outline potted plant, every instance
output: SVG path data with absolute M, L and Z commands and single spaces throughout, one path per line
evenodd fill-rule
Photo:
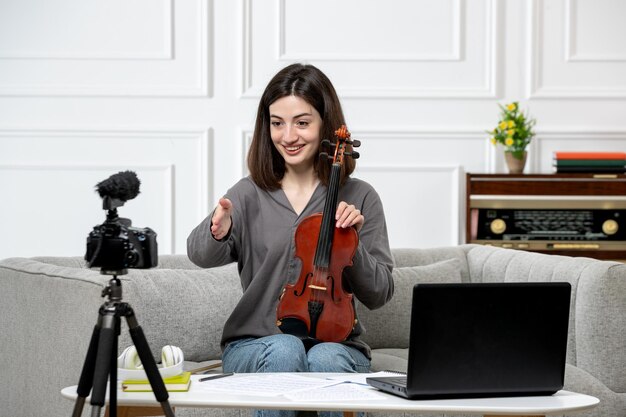
M 526 148 L 533 138 L 534 134 L 533 127 L 536 122 L 533 118 L 528 117 L 525 113 L 519 110 L 518 102 L 513 102 L 504 106 L 499 104 L 501 111 L 499 123 L 493 131 L 487 131 L 491 136 L 490 140 L 495 145 L 502 144 L 505 148 L 505 157 L 510 173 L 522 173 L 526 162 L 527 153 Z

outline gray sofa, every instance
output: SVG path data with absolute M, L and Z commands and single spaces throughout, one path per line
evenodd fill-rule
M 626 266 L 621 263 L 547 255 L 472 245 L 430 249 L 394 249 L 396 292 L 392 302 L 374 312 L 357 305 L 360 317 L 367 329 L 366 339 L 373 349 L 372 370 L 406 370 L 411 288 L 417 282 L 566 281 L 572 284 L 572 296 L 565 389 L 597 396 L 602 403 L 586 416 L 626 417 Z M 81 257 L 13 258 L 0 261 L 0 370 L 0 416 L 69 416 L 74 404 L 60 396 L 61 388 L 77 383 L 99 307 L 104 302 L 100 294 L 110 277 L 85 268 Z M 241 291 L 235 264 L 204 270 L 196 267 L 183 255 L 160 256 L 158 269 L 133 270 L 121 277 L 125 300 L 132 305 L 155 356 L 166 343 L 181 346 L 191 368 L 219 361 L 221 329 Z M 240 415 L 238 410 L 204 410 L 179 408 L 176 415 Z M 119 349 L 132 344 L 124 320 Z

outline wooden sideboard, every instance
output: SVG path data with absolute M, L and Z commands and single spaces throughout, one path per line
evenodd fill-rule
M 545 253 L 619 260 L 626 259 L 626 174 L 477 174 L 467 173 L 466 178 L 466 242 L 484 244 Z

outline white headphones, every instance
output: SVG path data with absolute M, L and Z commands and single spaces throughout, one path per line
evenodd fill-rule
M 136 347 L 133 345 L 126 348 L 118 358 L 118 366 L 119 368 L 135 370 L 143 369 L 143 366 L 137 352 Z M 167 345 L 162 348 L 161 357 L 161 363 L 163 368 L 168 368 L 176 365 L 184 361 L 184 356 L 182 350 L 178 347 L 170 345 Z

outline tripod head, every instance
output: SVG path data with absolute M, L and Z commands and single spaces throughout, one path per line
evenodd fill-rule
M 111 271 L 104 272 L 101 270 L 101 274 L 112 274 L 113 276 L 109 281 L 108 285 L 102 290 L 101 296 L 110 298 L 106 303 L 114 305 L 120 303 L 122 300 L 122 286 L 121 282 L 117 276 Z

